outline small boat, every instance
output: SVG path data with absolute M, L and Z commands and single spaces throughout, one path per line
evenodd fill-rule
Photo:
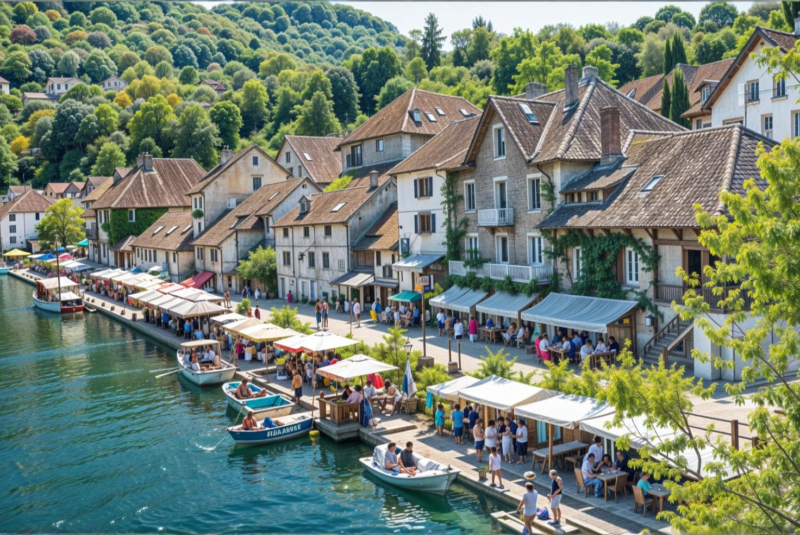
M 278 394 L 241 400 L 236 397 L 235 393 L 240 383 L 238 382 L 228 382 L 222 388 L 228 402 L 228 406 L 239 412 L 244 412 L 243 408 L 252 409 L 255 414 L 263 414 L 270 417 L 278 417 L 285 416 L 291 413 L 295 405 L 292 401 Z M 260 396 L 263 389 L 250 383 L 248 387 L 255 395 Z
M 8 274 L 9 270 L 9 268 L 5 266 L 0 266 L 0 275 Z
M 79 285 L 67 278 L 63 277 L 57 277 L 55 278 L 41 279 L 37 281 L 37 290 L 33 292 L 34 305 L 38 308 L 46 311 L 58 313 L 67 313 L 82 312 L 85 308 L 81 297 L 71 290 L 78 291 Z
M 278 420 L 273 420 L 267 416 L 263 424 L 266 429 L 250 431 L 243 431 L 240 425 L 226 428 L 237 445 L 258 445 L 285 440 L 291 439 L 308 434 L 312 427 L 312 419 L 309 413 L 303 413 L 282 417 Z
M 380 445 L 374 448 L 373 456 L 359 459 L 360 463 L 372 474 L 380 480 L 389 484 L 405 489 L 440 494 L 444 494 L 457 477 L 461 470 L 448 466 L 444 467 L 437 462 L 414 454 L 417 470 L 416 475 L 412 476 L 407 474 L 394 472 L 385 468 L 385 456 L 388 445 Z
M 215 340 L 197 340 L 183 343 L 182 343 L 176 355 L 178 365 L 181 375 L 191 382 L 199 386 L 210 386 L 225 383 L 233 379 L 237 368 L 229 362 L 221 359 L 220 342 Z M 206 346 L 210 346 L 213 349 L 220 367 L 216 369 L 202 369 L 199 372 L 192 369 L 191 364 L 186 362 L 185 356 Z M 198 355 L 198 360 L 202 365 L 202 357 Z

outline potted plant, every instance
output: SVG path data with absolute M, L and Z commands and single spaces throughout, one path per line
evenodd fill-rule
M 486 480 L 488 475 L 489 466 L 481 466 L 480 468 L 479 466 L 479 471 L 478 475 L 480 480 Z
M 286 358 L 279 357 L 281 358 L 275 358 L 275 362 L 277 370 L 277 380 L 284 380 L 288 379 L 286 372 Z

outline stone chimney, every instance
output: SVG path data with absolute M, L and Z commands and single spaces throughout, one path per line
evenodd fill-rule
M 146 153 L 141 153 L 137 156 L 136 165 L 138 167 L 142 167 L 144 163 L 144 154 Z
M 796 36 L 800 36 L 800 17 L 796 17 L 794 21 L 794 35 Z
M 565 109 L 568 109 L 576 105 L 578 101 L 578 85 L 579 81 L 578 76 L 578 67 L 571 63 L 565 70 Z
M 152 155 L 148 153 L 144 153 L 142 156 L 143 162 L 142 167 L 145 172 L 153 172 L 154 168 L 153 167 L 153 159 Z
M 379 173 L 377 170 L 373 170 L 369 172 L 370 182 L 370 188 L 374 188 L 378 186 L 378 181 Z
M 233 151 L 226 145 L 220 152 L 220 164 L 224 164 L 228 162 L 232 157 L 233 155 Z
M 611 165 L 623 156 L 621 148 L 619 108 L 613 106 L 608 106 L 601 109 L 601 148 L 602 152 L 600 165 L 603 166 Z
M 582 80 L 588 80 L 595 77 L 599 77 L 599 71 L 597 67 L 593 66 L 584 66 L 583 69 L 583 75 Z
M 542 96 L 547 93 L 546 85 L 541 83 L 533 82 L 529 82 L 525 87 L 525 95 L 526 99 L 530 100 L 534 100 Z

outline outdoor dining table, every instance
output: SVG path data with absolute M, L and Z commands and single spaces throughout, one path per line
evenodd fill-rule
M 660 484 L 652 484 L 650 490 L 646 493 L 658 499 L 658 510 L 659 512 L 663 511 L 664 503 L 664 499 L 669 496 L 670 496 L 671 492 L 667 488 Z
M 496 342 L 499 333 L 503 333 L 508 330 L 504 328 L 495 327 L 491 328 L 481 327 L 480 326 L 479 331 L 482 340 L 488 340 L 492 342 Z
M 613 488 L 616 484 L 617 480 L 621 477 L 627 478 L 628 473 L 623 471 L 617 470 L 614 470 L 603 473 L 597 474 L 596 477 L 601 480 L 604 484 L 604 497 L 605 501 L 608 501 L 608 491 L 609 487 Z
M 571 442 L 555 445 L 553 447 L 553 457 L 565 456 L 575 452 L 581 451 L 589 446 L 587 444 L 577 441 L 571 441 Z M 532 452 L 532 469 L 535 470 L 537 459 L 541 459 L 541 473 L 544 473 L 546 464 L 549 454 L 549 447 L 545 447 Z
M 563 359 L 568 358 L 569 354 L 569 350 L 564 349 L 551 346 L 548 347 L 548 351 L 551 355 L 554 364 L 559 364 L 559 359 Z

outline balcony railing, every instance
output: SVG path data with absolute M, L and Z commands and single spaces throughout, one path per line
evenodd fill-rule
M 475 272 L 478 277 L 487 277 L 498 280 L 502 280 L 509 276 L 511 277 L 512 281 L 526 283 L 535 280 L 541 283 L 548 283 L 551 277 L 552 269 L 550 266 L 532 266 L 505 264 L 485 264 L 479 268 L 467 268 L 462 261 L 449 261 L 449 272 L 453 275 L 465 276 L 470 271 Z
M 672 303 L 673 301 L 679 304 L 684 304 L 683 297 L 688 288 L 682 285 L 678 285 L 656 284 L 654 288 L 654 301 L 662 303 Z M 705 302 L 713 309 L 720 310 L 719 303 L 724 299 L 728 298 L 732 290 L 738 289 L 738 287 L 728 287 L 724 289 L 721 295 L 715 295 L 711 288 L 699 287 L 694 290 L 704 298 Z M 747 292 L 739 294 L 744 298 L 744 308 L 749 309 L 752 305 L 752 300 Z
M 478 215 L 479 226 L 512 226 L 514 223 L 514 213 L 513 208 L 503 208 L 499 209 L 491 209 L 479 210 Z
M 97 227 L 93 226 L 90 226 L 86 228 L 85 234 L 87 239 L 96 239 L 98 238 L 98 234 Z

